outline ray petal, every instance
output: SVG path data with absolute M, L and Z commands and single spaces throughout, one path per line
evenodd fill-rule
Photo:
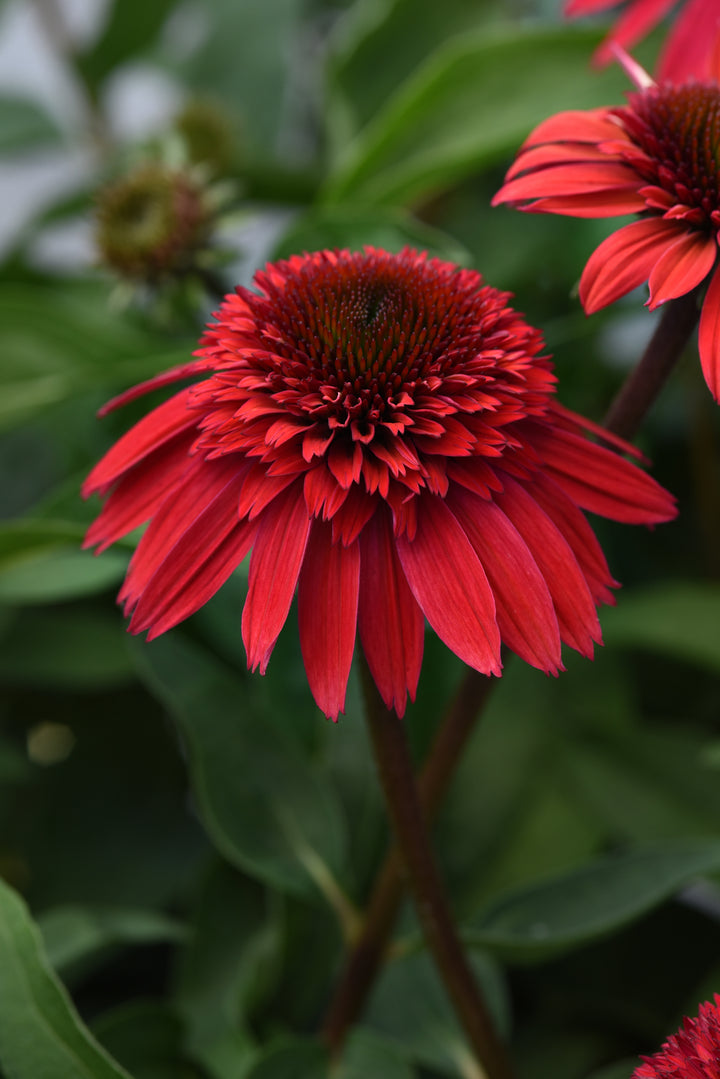
M 717 269 L 710 282 L 702 306 L 699 329 L 699 349 L 702 368 L 708 387 L 716 400 L 720 401 L 720 269 Z
M 680 223 L 651 218 L 631 223 L 613 233 L 594 251 L 584 269 L 579 286 L 579 297 L 588 315 L 613 302 L 647 280 L 655 264 L 668 248 L 686 231 Z

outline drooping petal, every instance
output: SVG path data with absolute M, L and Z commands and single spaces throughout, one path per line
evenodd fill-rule
M 675 4 L 677 0 L 633 0 L 613 27 L 611 32 L 597 50 L 593 57 L 594 62 L 605 65 L 615 58 L 611 45 L 616 44 L 626 49 L 630 48 L 644 37 L 655 26 L 660 22 Z
M 646 201 L 636 189 L 618 189 L 607 191 L 557 197 L 540 198 L 527 206 L 520 207 L 523 211 L 535 213 L 552 213 L 581 218 L 603 218 L 638 212 L 646 209 Z
M 304 664 L 310 688 L 316 702 L 325 715 L 334 720 L 344 711 L 346 690 L 353 654 L 356 631 L 360 569 L 360 549 L 357 540 L 348 546 L 332 542 L 332 525 L 316 520 L 312 525 L 299 578 L 298 591 L 298 606 L 300 641 Z
M 176 435 L 195 428 L 197 416 L 187 408 L 188 389 L 175 395 L 145 416 L 119 439 L 91 471 L 82 488 L 83 498 L 93 493 L 104 493 L 118 478 Z
M 677 513 L 674 498 L 650 476 L 617 454 L 589 441 L 581 435 L 559 429 L 543 429 L 537 425 L 533 445 L 545 463 L 545 474 L 551 476 L 580 507 L 611 519 L 631 523 L 655 524 L 672 519 Z
M 584 269 L 579 286 L 579 296 L 587 314 L 591 314 L 613 302 L 647 280 L 655 264 L 664 253 L 685 231 L 683 224 L 651 218 L 631 223 L 613 233 L 594 251 Z
M 385 514 L 378 513 L 367 524 L 360 536 L 361 564 L 358 621 L 361 643 L 370 671 L 387 707 L 394 708 L 400 718 L 404 716 L 407 694 L 414 700 L 421 667 L 424 639 L 424 617 L 407 583 L 397 554 L 391 525 Z
M 716 0 L 687 0 L 680 12 L 662 50 L 658 64 L 658 78 L 678 84 L 692 78 L 699 80 L 718 79 L 717 59 L 714 55 L 720 29 L 720 3 Z
M 496 502 L 515 527 L 526 543 L 547 585 L 554 605 L 562 640 L 585 656 L 592 657 L 594 641 L 600 643 L 602 639 L 596 608 L 585 577 L 569 544 L 561 532 L 527 490 L 511 477 L 505 477 L 504 492 L 496 498 Z
M 208 365 L 206 360 L 196 360 L 170 369 L 151 378 L 142 383 L 138 384 L 107 402 L 99 411 L 98 415 L 102 417 L 119 408 L 153 391 L 207 370 Z
M 197 458 L 191 458 L 181 483 L 176 486 L 157 509 L 134 554 L 119 598 L 129 609 L 133 609 L 138 599 L 180 540 L 212 504 L 232 485 L 232 495 L 228 494 L 221 503 L 237 521 L 237 496 L 242 478 L 247 466 L 244 460 L 231 457 L 211 462 L 204 462 Z
M 417 531 L 413 540 L 409 540 L 406 533 L 396 536 L 396 546 L 405 577 L 415 598 L 429 623 L 448 647 L 470 666 L 486 674 L 500 674 L 500 637 L 496 620 L 494 598 L 483 568 L 464 531 L 443 500 L 435 496 L 428 495 L 418 499 Z
M 522 148 L 544 143 L 569 141 L 590 143 L 617 138 L 622 135 L 622 130 L 608 109 L 603 107 L 589 110 L 569 110 L 555 114 L 540 123 L 531 133 L 525 141 Z
M 712 269 L 716 259 L 718 248 L 715 238 L 698 231 L 691 231 L 682 236 L 660 256 L 649 275 L 650 298 L 647 305 L 652 309 L 667 301 L 686 294 L 702 282 Z
M 561 665 L 561 649 L 557 618 L 548 587 L 528 547 L 517 530 L 496 502 L 483 499 L 464 488 L 457 487 L 448 500 L 451 509 L 469 539 L 483 566 L 495 599 L 498 626 L 504 642 L 525 661 L 549 673 L 556 674 Z
M 99 516 L 88 530 L 83 547 L 97 546 L 97 553 L 101 552 L 111 544 L 149 519 L 165 500 L 170 491 L 178 485 L 188 470 L 191 460 L 189 455 L 194 438 L 194 432 L 185 432 L 165 443 L 122 476 L 108 498 Z
M 301 484 L 295 484 L 280 494 L 262 514 L 249 569 L 249 588 L 242 619 L 242 634 L 250 668 L 265 673 L 271 652 L 288 615 L 304 554 L 311 523 L 302 494 Z
M 716 400 L 720 402 L 720 269 L 717 269 L 711 280 L 702 305 L 699 328 L 699 351 L 703 373 L 708 386 Z
M 612 576 L 599 543 L 584 515 L 573 501 L 557 483 L 543 475 L 536 475 L 531 483 L 521 484 L 557 527 L 571 548 L 586 580 L 595 603 L 615 604 L 610 588 L 617 587 L 618 583 Z

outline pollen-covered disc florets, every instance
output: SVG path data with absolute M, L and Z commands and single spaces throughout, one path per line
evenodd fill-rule
M 702 1003 L 697 1018 L 685 1018 L 682 1028 L 665 1042 L 659 1052 L 643 1060 L 633 1074 L 632 1079 L 720 1079 L 720 995 L 716 994 L 713 1002 Z
M 508 304 L 508 295 L 484 285 L 478 273 L 406 250 L 396 255 L 368 248 L 363 254 L 328 250 L 271 265 L 256 275 L 253 290 L 240 288 L 226 298 L 202 341 L 197 360 L 124 395 L 117 404 L 185 376 L 197 379 L 129 430 L 94 469 L 84 490 L 109 496 L 102 513 L 88 533 L 87 543 L 105 546 L 148 519 L 121 594 L 135 632 L 161 633 L 200 608 L 252 548 L 242 628 L 249 664 L 264 671 L 297 589 L 300 641 L 310 686 L 319 706 L 333 718 L 341 711 L 357 632 L 375 681 L 386 703 L 401 715 L 415 691 L 421 666 L 425 618 L 458 657 L 482 672 L 499 674 L 501 640 L 535 666 L 554 673 L 561 668 L 561 640 L 589 656 L 600 637 L 595 604 L 611 601 L 612 576 L 580 508 L 630 522 L 656 523 L 675 514 L 671 497 L 633 464 L 586 437 L 587 423 L 554 401 L 554 378 L 539 335 Z

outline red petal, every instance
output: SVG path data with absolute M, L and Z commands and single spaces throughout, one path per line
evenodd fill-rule
M 674 498 L 651 477 L 617 454 L 578 435 L 558 428 L 544 429 L 537 425 L 532 443 L 536 451 L 545 460 L 545 471 L 555 479 L 578 505 L 585 509 L 611 519 L 631 523 L 655 524 L 674 518 L 677 513 Z
M 243 613 L 242 634 L 250 668 L 254 670 L 259 666 L 261 673 L 265 673 L 271 652 L 288 614 L 305 551 L 310 522 L 300 484 L 295 484 L 277 497 L 260 518 L 260 525 L 251 558 L 249 572 L 249 590 Z
M 518 532 L 497 504 L 483 499 L 458 486 L 448 501 L 451 509 L 469 539 L 483 566 L 495 599 L 498 624 L 503 641 L 526 662 L 547 672 L 556 674 L 561 664 L 561 645 L 555 609 L 546 583 L 528 547 Z
M 593 143 L 570 142 L 555 142 L 534 146 L 520 152 L 517 158 L 507 171 L 505 179 L 507 181 L 524 172 L 534 171 L 549 166 L 572 162 L 584 162 L 599 161 L 605 163 L 612 159 L 606 152 Z
M 625 226 L 610 236 L 594 251 L 584 269 L 579 286 L 579 296 L 587 314 L 593 313 L 637 287 L 648 278 L 655 264 L 668 247 L 684 233 L 682 225 L 656 218 L 637 221 Z
M 531 482 L 522 485 L 548 516 L 568 542 L 584 575 L 594 601 L 598 603 L 614 604 L 614 598 L 608 588 L 619 585 L 611 575 L 601 547 L 583 513 L 558 484 L 548 477 L 536 475 Z
M 594 602 L 584 575 L 565 537 L 529 493 L 511 477 L 506 477 L 504 494 L 496 497 L 497 503 L 521 535 L 530 550 L 550 592 L 554 606 L 562 639 L 582 654 L 592 658 L 594 642 L 602 642 L 601 633 Z
M 198 418 L 196 413 L 187 409 L 188 388 L 180 392 L 149 413 L 119 439 L 93 469 L 83 485 L 82 492 L 84 498 L 95 492 L 102 493 L 124 473 L 176 435 L 195 426 Z
M 645 201 L 636 190 L 616 190 L 604 192 L 561 197 L 543 198 L 522 209 L 535 213 L 553 213 L 582 218 L 603 218 L 638 212 L 646 209 Z
M 428 495 L 417 499 L 417 531 L 412 541 L 404 534 L 395 537 L 396 546 L 405 576 L 415 598 L 430 624 L 447 646 L 470 666 L 486 674 L 500 674 L 500 637 L 496 623 L 494 599 L 483 568 L 463 530 L 444 502 L 436 496 Z
M 647 34 L 655 26 L 660 22 L 675 4 L 677 0 L 632 0 L 627 9 L 619 19 L 608 36 L 595 53 L 593 60 L 599 64 L 607 64 L 615 58 L 610 44 L 616 44 L 629 49 Z
M 699 350 L 702 369 L 708 386 L 715 399 L 720 401 L 720 268 L 714 273 L 706 293 L 702 306 L 699 329 Z
M 299 579 L 298 604 L 300 641 L 306 673 L 312 694 L 318 706 L 328 718 L 337 719 L 339 713 L 344 712 L 346 690 L 354 648 L 357 620 L 360 567 L 360 550 L 357 542 L 347 546 L 332 543 L 331 526 L 315 520 L 309 537 Z
M 596 13 L 614 6 L 617 0 L 567 0 L 563 10 L 566 17 L 572 17 Z
M 650 299 L 647 305 L 652 309 L 667 301 L 686 294 L 698 285 L 711 271 L 715 262 L 718 246 L 715 237 L 706 235 L 698 231 L 692 231 L 682 236 L 660 257 L 653 268 L 649 278 Z
M 181 480 L 191 465 L 190 449 L 195 436 L 193 432 L 183 434 L 166 443 L 123 476 L 109 497 L 99 516 L 88 530 L 83 547 L 98 545 L 97 554 L 121 537 L 151 518 L 170 492 Z
M 531 172 L 507 182 L 493 200 L 493 205 L 502 202 L 522 202 L 529 199 L 558 196 L 563 197 L 588 194 L 598 195 L 618 189 L 634 191 L 638 187 L 639 177 L 632 168 L 607 160 L 603 162 L 584 162 L 558 165 Z
M 720 0 L 688 0 L 679 14 L 662 51 L 658 66 L 658 78 L 679 84 L 691 78 L 699 80 L 712 79 L 716 81 L 720 79 L 718 64 L 718 36 L 720 28 Z
M 616 139 L 622 136 L 622 129 L 606 107 L 587 110 L 571 110 L 555 114 L 539 124 L 528 137 L 523 145 L 523 149 L 541 143 L 564 141 L 593 143 L 608 139 Z
M 362 646 L 372 676 L 387 707 L 402 717 L 405 711 L 407 694 L 414 700 L 422 661 L 424 638 L 424 617 L 410 590 L 400 564 L 390 523 L 384 514 L 377 513 L 363 530 L 360 541 L 361 567 L 359 609 L 359 629 Z
M 197 518 L 179 540 L 147 585 L 137 603 L 130 628 L 135 634 L 149 627 L 148 640 L 155 638 L 199 609 L 218 590 L 249 552 L 258 526 L 254 523 L 238 521 L 235 506 L 240 480 L 234 479 Z
M 175 488 L 156 511 L 134 554 L 119 598 L 129 608 L 133 607 L 151 579 L 161 567 L 185 533 L 194 527 L 195 523 L 222 493 L 228 490 L 228 485 L 232 485 L 233 497 L 224 499 L 237 522 L 237 494 L 246 466 L 244 460 L 233 457 L 207 462 L 192 457 L 181 484 Z
M 133 387 L 108 401 L 98 412 L 98 416 L 102 417 L 114 410 L 125 405 L 150 392 L 199 373 L 206 372 L 208 368 L 207 360 L 197 360 L 173 368 L 159 374 L 148 380 Z

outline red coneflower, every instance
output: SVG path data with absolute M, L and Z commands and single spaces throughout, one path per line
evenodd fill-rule
M 659 59 L 657 73 L 659 79 L 681 82 L 692 76 L 702 80 L 711 76 L 711 55 L 720 25 L 720 0 L 686 0 L 682 10 L 672 28 Z M 629 48 L 645 37 L 677 5 L 677 0 L 629 0 L 614 27 L 596 51 L 593 58 L 598 65 L 605 65 L 614 58 L 613 46 Z M 619 0 L 566 0 L 564 12 L 568 17 L 594 14 L 617 6 Z
M 659 1052 L 650 1057 L 643 1058 L 643 1063 L 634 1071 L 632 1079 L 720 1079 L 720 995 L 716 994 L 713 1001 L 702 1004 L 697 1018 L 685 1018 L 681 1029 L 667 1039 Z
M 300 640 L 310 688 L 320 708 L 334 719 L 343 708 L 357 626 L 368 665 L 387 706 L 402 715 L 420 675 L 425 617 L 448 647 L 479 672 L 499 674 L 501 638 L 526 661 L 553 674 L 561 667 L 560 639 L 587 656 L 601 638 L 594 604 L 610 601 L 613 579 L 581 508 L 625 522 L 653 524 L 674 516 L 673 498 L 637 467 L 584 435 L 595 427 L 554 402 L 554 378 L 539 335 L 507 303 L 508 295 L 483 285 L 480 274 L 407 250 L 398 255 L 368 248 L 365 253 L 325 251 L 270 265 L 255 277 L 257 293 L 241 287 L 225 298 L 192 363 L 159 376 L 110 403 L 116 405 L 188 375 L 200 378 L 149 414 L 116 443 L 88 477 L 83 494 L 110 494 L 85 542 L 103 548 L 148 519 L 120 596 L 132 618 L 130 630 L 156 636 L 192 614 L 213 595 L 252 548 L 242 630 L 249 666 L 264 672 L 297 587 Z
M 622 56 L 624 65 L 639 87 L 625 106 L 559 113 L 539 125 L 527 139 L 492 204 L 510 203 L 523 210 L 583 217 L 605 217 L 638 212 L 642 218 L 617 230 L 594 251 L 581 276 L 579 296 L 587 314 L 591 314 L 648 280 L 650 309 L 687 293 L 707 281 L 699 328 L 699 352 L 705 378 L 714 396 L 720 399 L 720 273 L 716 272 L 720 223 L 720 167 L 717 148 L 720 142 L 720 88 L 717 82 L 656 85 L 630 57 Z

